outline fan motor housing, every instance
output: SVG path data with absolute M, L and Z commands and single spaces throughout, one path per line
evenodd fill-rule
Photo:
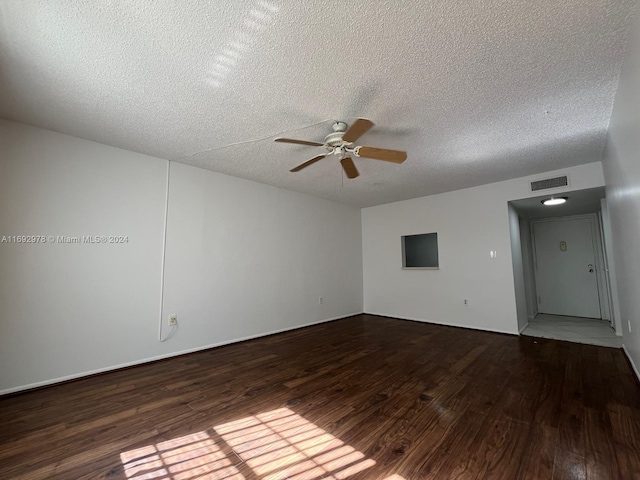
M 333 132 L 325 137 L 324 142 L 327 147 L 332 147 L 332 148 L 343 145 L 345 143 L 342 138 L 344 134 L 344 132 Z
M 350 145 L 343 141 L 343 134 L 347 131 L 348 127 L 347 123 L 339 121 L 336 121 L 332 126 L 333 132 L 326 136 L 324 142 L 327 150 L 332 151 L 336 147 Z

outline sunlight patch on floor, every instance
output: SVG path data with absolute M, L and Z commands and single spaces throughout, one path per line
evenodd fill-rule
M 120 455 L 127 478 L 131 480 L 185 480 L 208 479 L 245 480 L 234 465 L 240 463 L 239 458 L 233 463 L 205 431 L 193 434 L 137 449 L 125 452 Z
M 126 477 L 130 480 L 245 480 L 238 468 L 243 464 L 250 468 L 257 478 L 264 480 L 315 480 L 326 479 L 341 480 L 374 466 L 376 462 L 363 454 L 287 408 L 282 408 L 216 426 L 209 432 L 203 431 L 125 452 L 120 455 Z M 384 480 L 405 480 L 397 474 Z
M 343 479 L 374 465 L 376 461 L 365 459 L 363 454 L 287 408 L 282 408 L 215 427 L 215 430 L 233 450 L 262 480 L 310 480 L 323 478 L 334 479 Z

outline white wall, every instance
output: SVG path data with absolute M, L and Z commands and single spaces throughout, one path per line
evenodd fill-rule
M 0 393 L 26 386 L 157 355 L 157 330 L 165 192 L 166 162 L 153 158 L 6 121 L 0 121 L 0 237 L 14 235 L 127 235 L 129 242 L 124 244 L 22 244 L 0 243 Z
M 630 33 L 626 56 L 622 69 L 610 124 L 608 140 L 603 163 L 606 185 L 607 201 L 609 208 L 620 309 L 622 320 L 624 346 L 636 368 L 637 375 L 640 367 L 640 280 L 640 257 L 638 250 L 640 242 L 640 1 L 636 6 L 635 20 Z M 631 332 L 627 323 L 631 322 Z
M 362 312 L 362 265 L 360 209 L 179 164 L 172 164 L 169 199 L 164 316 L 178 313 L 180 329 L 171 342 L 182 349 L 296 327 L 300 325 Z
M 10 122 L 0 120 L 0 237 L 12 235 L 128 235 L 128 244 L 0 244 L 0 394 L 192 350 L 362 311 L 362 271 L 360 209 L 172 163 L 165 275 L 164 314 L 179 314 L 179 330 L 167 343 L 158 342 L 167 172 L 167 161 Z M 324 304 L 318 305 L 318 295 L 324 296 Z
M 508 209 L 507 201 L 541 195 L 530 191 L 530 180 L 565 174 L 570 176 L 572 191 L 604 185 L 601 163 L 589 164 L 539 175 L 363 209 L 362 214 L 364 298 L 364 312 L 445 324 L 512 333 L 518 333 Z M 400 236 L 438 231 L 440 270 L 401 270 Z M 498 250 L 498 259 L 489 259 L 490 250 Z M 463 306 L 463 299 L 469 299 L 469 306 Z

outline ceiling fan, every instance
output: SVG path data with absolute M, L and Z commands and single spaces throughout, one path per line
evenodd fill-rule
M 359 173 L 349 153 L 359 157 L 385 161 L 399 164 L 405 161 L 407 157 L 407 153 L 403 151 L 392 150 L 363 146 L 355 146 L 354 142 L 375 125 L 370 120 L 359 118 L 349 127 L 345 122 L 337 122 L 333 124 L 333 132 L 326 136 L 323 143 L 285 138 L 275 138 L 276 142 L 290 143 L 324 148 L 329 152 L 317 156 L 293 168 L 290 172 L 297 172 L 321 160 L 330 155 L 336 155 L 341 157 L 340 163 L 347 177 L 351 179 L 358 177 Z

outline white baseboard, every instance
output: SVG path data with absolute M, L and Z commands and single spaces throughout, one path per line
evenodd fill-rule
M 634 362 L 625 345 L 623 343 L 622 348 L 623 350 L 632 367 L 633 370 L 639 382 L 640 380 L 640 372 Z
M 399 319 L 439 325 L 446 326 L 470 329 L 498 333 L 502 333 L 512 335 L 518 335 L 517 331 L 511 331 L 496 329 L 492 329 L 476 326 L 475 325 L 455 324 L 448 323 L 419 318 L 402 316 L 393 315 L 381 313 L 369 312 L 365 312 L 365 314 Z
M 364 313 L 361 311 L 353 313 L 325 319 L 301 325 L 294 326 L 234 339 L 197 347 L 167 354 L 142 359 L 102 368 L 56 378 L 2 390 L 0 390 L 0 396 L 32 389 L 89 376 L 156 361 L 209 349 L 271 335 L 285 332 L 342 319 Z

